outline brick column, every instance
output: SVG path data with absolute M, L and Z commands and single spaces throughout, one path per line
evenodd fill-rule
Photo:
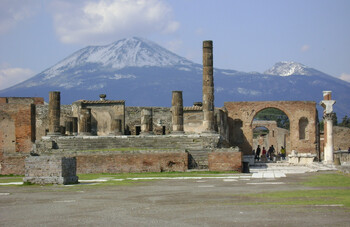
M 183 118 L 183 104 L 182 91 L 173 91 L 172 94 L 172 106 L 171 110 L 172 116 L 172 134 L 182 134 L 184 133 Z
M 89 108 L 82 108 L 80 109 L 79 118 L 79 135 L 83 135 L 81 136 L 87 135 L 91 135 L 91 109 Z
M 324 121 L 324 133 L 325 131 L 324 140 L 324 163 L 327 164 L 333 164 L 333 150 L 334 152 L 333 143 L 333 116 L 334 118 L 333 105 L 335 104 L 335 100 L 331 100 L 331 91 L 323 91 L 323 94 L 324 100 L 321 101 L 320 104 L 324 109 L 323 117 Z
M 53 91 L 49 93 L 49 131 L 48 135 L 61 135 L 60 130 L 60 92 L 56 91 Z
M 122 120 L 120 119 L 112 119 L 111 124 L 111 128 L 110 135 L 122 135 Z
M 150 108 L 146 108 L 148 109 L 142 109 L 141 114 L 141 135 L 148 135 L 153 134 L 153 124 L 152 109 Z
M 204 132 L 214 133 L 215 132 L 214 125 L 214 89 L 213 66 L 213 42 L 211 41 L 203 41 L 203 110 L 204 118 L 203 122 Z

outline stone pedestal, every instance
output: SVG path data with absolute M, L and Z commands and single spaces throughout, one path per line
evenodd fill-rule
M 172 106 L 171 110 L 172 116 L 172 134 L 184 134 L 183 117 L 183 104 L 182 91 L 173 91 L 172 94 Z
M 28 156 L 25 161 L 25 176 L 22 181 L 25 182 L 35 184 L 78 184 L 78 178 L 76 175 L 76 158 L 74 157 L 46 156 Z
M 50 136 L 54 136 L 61 135 L 60 128 L 60 92 L 56 91 L 53 91 L 49 93 L 49 130 L 48 135 Z
M 79 118 L 79 135 L 83 136 L 86 135 L 91 135 L 91 109 L 89 108 L 82 108 L 80 109 Z
M 213 42 L 211 41 L 204 41 L 203 44 L 203 110 L 204 118 L 203 122 L 204 132 L 209 133 L 215 133 L 215 129 L 214 106 L 214 89 L 213 66 Z
M 146 108 L 148 109 L 142 109 L 141 114 L 141 131 L 140 135 L 152 135 L 153 133 L 153 124 L 152 109 L 150 108 Z
M 120 119 L 113 119 L 111 122 L 111 130 L 110 135 L 122 135 L 122 120 Z

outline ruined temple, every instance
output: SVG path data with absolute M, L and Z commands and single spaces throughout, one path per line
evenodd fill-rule
M 8 97 L 0 98 L 0 174 L 24 174 L 24 159 L 31 154 L 75 157 L 77 173 L 82 173 L 166 171 L 185 171 L 190 168 L 205 168 L 211 170 L 242 170 L 242 161 L 254 163 L 254 150 L 258 144 L 275 145 L 275 147 L 283 146 L 287 148 L 287 155 L 293 152 L 313 154 L 320 161 L 326 157 L 328 163 L 332 161 L 330 143 L 333 139 L 330 134 L 332 127 L 328 122 L 325 140 L 327 157 L 323 155 L 323 141 L 320 135 L 316 102 L 310 101 L 276 101 L 254 102 L 225 102 L 223 107 L 214 107 L 214 99 L 213 41 L 203 41 L 203 102 L 196 102 L 191 106 L 183 106 L 182 91 L 168 91 L 172 98 L 171 107 L 131 107 L 126 105 L 127 100 L 110 100 L 107 94 L 102 94 L 95 100 L 78 100 L 70 105 L 60 105 L 60 91 L 49 92 L 49 105 L 45 104 L 43 98 L 16 98 Z M 254 121 L 255 115 L 266 108 L 275 108 L 281 110 L 288 116 L 290 123 L 290 131 L 277 127 L 275 122 L 264 122 Z M 253 129 L 257 126 L 263 126 L 271 130 L 266 138 L 253 139 Z M 328 112 L 330 107 L 330 94 L 328 92 L 323 103 Z M 324 115 L 327 120 L 331 112 Z

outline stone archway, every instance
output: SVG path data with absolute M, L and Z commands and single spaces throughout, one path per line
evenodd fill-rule
M 290 150 L 295 150 L 301 153 L 316 153 L 316 121 L 317 116 L 316 103 L 308 101 L 268 101 L 266 102 L 225 102 L 224 105 L 228 112 L 230 136 L 231 137 L 230 142 L 232 146 L 239 146 L 245 155 L 252 155 L 253 145 L 253 127 L 252 125 L 255 115 L 262 110 L 268 108 L 275 108 L 284 112 L 290 120 Z M 241 121 L 242 125 L 241 129 L 242 133 L 243 142 L 239 144 L 235 143 L 235 138 L 232 138 L 234 129 L 234 125 L 229 123 L 235 121 Z M 299 123 L 300 119 L 307 119 L 308 123 L 307 129 L 305 132 L 305 139 L 300 139 Z

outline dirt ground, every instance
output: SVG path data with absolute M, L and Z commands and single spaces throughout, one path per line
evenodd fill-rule
M 188 180 L 159 180 L 139 182 L 124 186 L 92 186 L 88 185 L 70 186 L 0 186 L 0 226 L 7 226 L 256 226 L 350 226 L 350 209 L 345 207 L 305 205 L 278 205 L 254 204 L 258 199 L 242 195 L 248 193 L 299 190 L 310 189 L 300 183 L 316 173 L 289 175 L 285 178 L 271 179 L 239 179 L 235 181 L 226 181 L 222 179 Z

